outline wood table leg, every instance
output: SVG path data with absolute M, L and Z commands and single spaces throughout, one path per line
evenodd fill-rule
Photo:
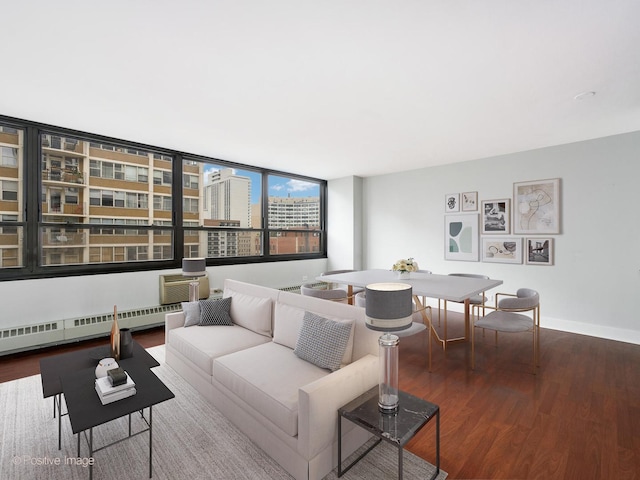
M 468 297 L 464 302 L 464 309 L 465 331 L 465 341 L 468 342 L 470 337 L 470 301 Z

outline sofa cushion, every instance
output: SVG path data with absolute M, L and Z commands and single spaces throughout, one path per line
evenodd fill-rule
M 230 314 L 232 321 L 236 324 L 265 336 L 271 337 L 272 333 L 272 300 L 269 298 L 244 294 L 236 291 L 230 288 L 225 288 L 224 295 L 225 298 L 230 297 L 234 300 L 231 303 Z
M 199 301 L 197 302 L 182 302 L 182 308 L 185 318 L 184 327 L 190 327 L 188 326 L 198 325 L 200 322 L 200 305 Z
M 297 357 L 290 348 L 271 342 L 214 359 L 214 379 L 219 382 L 289 435 L 294 436 L 298 434 L 298 389 L 331 373 Z
M 306 311 L 294 353 L 300 358 L 310 362 L 319 367 L 334 371 L 339 369 L 352 329 L 352 321 L 337 322 Z
M 213 328 L 202 326 L 195 326 L 187 328 L 182 327 L 169 330 L 168 334 L 167 343 L 173 348 L 189 360 L 207 375 L 212 377 L 213 371 L 213 362 L 214 358 L 268 342 L 270 339 L 237 325 L 232 326 L 220 326 Z
M 306 311 L 305 308 L 291 305 L 287 303 L 277 302 L 275 308 L 274 331 L 273 341 L 295 350 Z M 341 363 L 343 366 L 351 363 L 354 337 L 352 319 L 333 316 L 317 310 L 308 309 L 311 312 L 325 318 L 339 322 L 345 321 L 351 324 L 351 332 Z M 323 302 L 327 302 L 327 300 L 312 299 Z M 313 299 L 311 297 L 306 298 Z
M 200 321 L 199 325 L 203 326 L 214 325 L 233 325 L 230 315 L 231 298 L 225 298 L 223 299 L 208 299 L 199 301 L 200 307 Z

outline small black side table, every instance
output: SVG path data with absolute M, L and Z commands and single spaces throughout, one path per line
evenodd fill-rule
M 44 398 L 54 397 L 54 419 L 58 415 L 58 449 L 61 450 L 61 420 L 63 415 L 61 406 L 63 390 L 60 377 L 64 374 L 89 368 L 95 368 L 101 358 L 110 357 L 110 350 L 108 346 L 99 346 L 46 357 L 40 360 L 41 379 Z M 132 357 L 118 362 L 120 366 L 126 369 L 138 364 L 145 365 L 148 369 L 161 365 L 140 344 L 134 341 L 134 352 Z
M 64 374 L 60 377 L 63 392 L 73 433 L 78 435 L 78 458 L 81 452 L 81 435 L 85 436 L 89 449 L 88 457 L 93 458 L 95 452 L 102 450 L 134 436 L 148 432 L 149 438 L 149 478 L 152 478 L 153 406 L 176 397 L 173 393 L 146 365 L 132 363 L 127 367 L 127 371 L 136 384 L 136 394 L 103 406 L 95 390 L 95 369 L 91 368 Z M 93 434 L 93 428 L 108 422 L 129 415 L 129 435 L 99 448 L 94 445 Z M 146 427 L 132 434 L 131 414 L 139 411 Z M 93 464 L 89 464 L 89 479 L 93 479 Z M 148 419 L 143 413 L 145 408 L 149 409 Z
M 338 426 L 338 477 L 340 477 L 356 464 L 383 440 L 398 447 L 398 478 L 402 480 L 403 472 L 403 448 L 414 435 L 435 417 L 436 421 L 436 470 L 430 480 L 434 480 L 440 472 L 440 425 L 439 406 L 411 395 L 405 392 L 399 391 L 399 407 L 397 412 L 393 414 L 383 413 L 378 408 L 378 385 L 339 409 Z M 377 441 L 364 452 L 354 461 L 343 470 L 342 465 L 342 422 L 343 418 L 365 429 L 377 437 Z

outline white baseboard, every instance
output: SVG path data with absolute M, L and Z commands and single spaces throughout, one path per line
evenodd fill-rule
M 541 327 L 549 329 L 585 335 L 640 345 L 640 331 L 624 329 L 602 325 L 597 325 L 559 319 L 542 316 L 540 323 Z

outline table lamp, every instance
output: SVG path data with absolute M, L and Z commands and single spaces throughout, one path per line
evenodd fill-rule
M 374 283 L 366 286 L 365 291 L 366 302 L 365 307 L 367 328 L 385 333 L 379 339 L 379 360 L 380 364 L 379 377 L 379 395 L 378 404 L 381 411 L 388 413 L 396 413 L 398 406 L 398 351 L 399 337 L 392 333 L 411 327 L 413 310 L 412 301 L 412 289 L 411 285 L 400 283 Z
M 186 277 L 192 277 L 193 281 L 189 285 L 189 302 L 195 302 L 199 300 L 199 282 L 197 281 L 197 277 L 201 277 L 206 275 L 206 258 L 183 258 L 182 263 L 182 275 Z

